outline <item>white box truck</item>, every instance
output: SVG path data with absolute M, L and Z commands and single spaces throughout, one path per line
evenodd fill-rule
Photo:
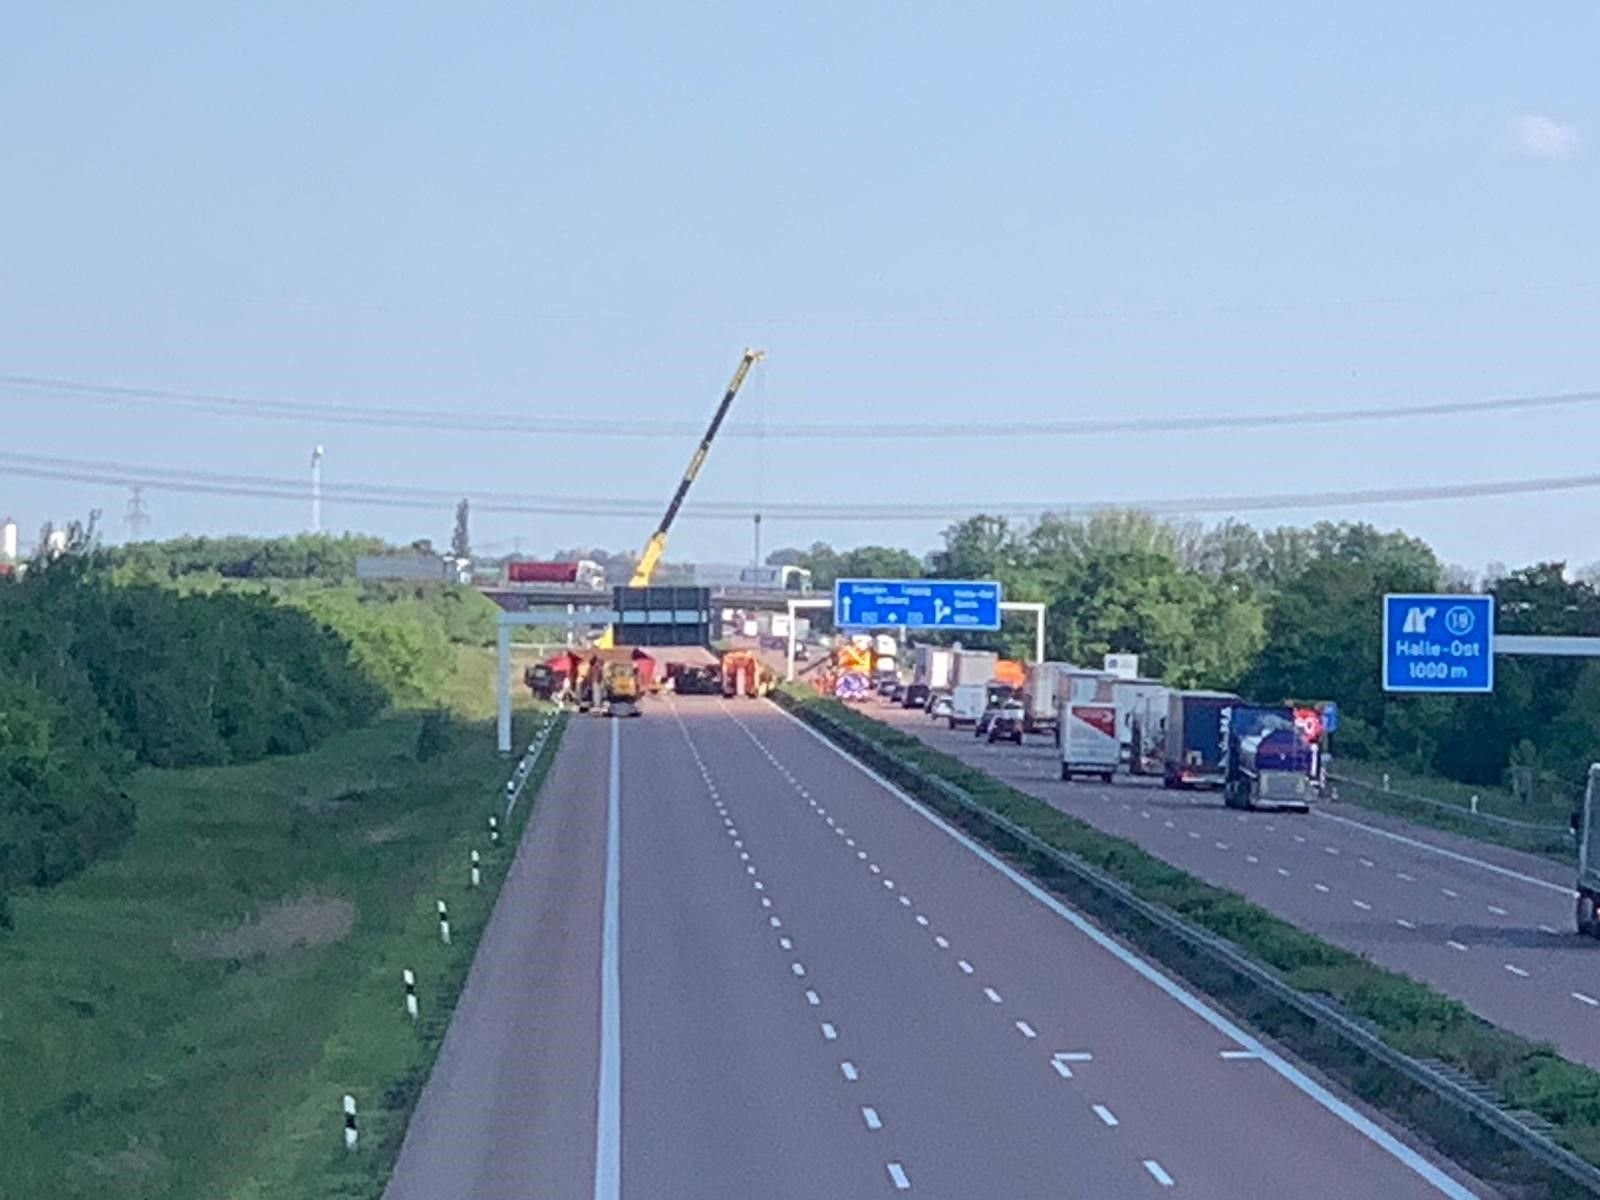
M 1077 775 L 1093 775 L 1110 784 L 1120 763 L 1121 745 L 1118 737 L 1114 688 L 1116 677 L 1102 672 L 1073 669 L 1059 673 L 1058 733 L 1062 780 L 1069 781 Z
M 999 657 L 995 652 L 955 649 L 952 656 L 950 684 L 952 688 L 970 684 L 986 684 L 995 678 Z
M 1025 708 L 1024 729 L 1028 733 L 1051 732 L 1057 728 L 1057 716 L 1058 676 L 1062 671 L 1074 669 L 1071 664 L 1060 662 L 1041 662 L 1028 666 L 1026 673 L 1023 698 Z
M 1163 774 L 1167 748 L 1167 723 L 1169 714 L 1171 688 L 1162 687 L 1160 691 L 1144 695 L 1132 708 L 1128 733 L 1129 755 L 1126 768 L 1133 775 L 1155 776 Z
M 912 683 L 907 688 L 903 703 L 906 708 L 926 707 L 933 693 L 949 691 L 954 653 L 950 648 L 918 644 L 915 648 Z
M 1163 714 L 1167 711 L 1171 689 L 1158 681 L 1143 679 L 1128 679 L 1118 677 L 1113 687 L 1117 718 L 1116 726 L 1121 747 L 1121 760 L 1124 768 L 1131 773 L 1142 774 L 1146 772 L 1135 769 L 1135 761 L 1146 737 L 1144 727 L 1148 719 L 1147 713 L 1156 705 Z

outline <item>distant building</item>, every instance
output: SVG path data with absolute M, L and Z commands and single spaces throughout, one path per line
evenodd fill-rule
M 8 517 L 0 525 L 0 562 L 13 563 L 17 560 L 19 551 L 18 532 L 18 526 L 12 518 Z

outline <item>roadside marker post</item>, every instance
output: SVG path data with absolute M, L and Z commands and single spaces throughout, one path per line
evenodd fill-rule
M 343 1129 L 344 1143 L 347 1151 L 354 1151 L 357 1147 L 359 1136 L 357 1126 L 356 1103 L 354 1096 L 346 1093 L 343 1097 L 343 1106 L 344 1120 Z
M 480 856 L 478 850 L 471 850 L 470 855 L 470 886 L 476 890 L 481 884 Z
M 404 969 L 402 973 L 404 990 L 404 1004 L 407 1015 L 415 1022 L 419 1015 L 415 984 L 415 977 L 412 969 Z
M 442 899 L 437 902 L 440 940 L 443 944 L 447 945 L 451 944 L 451 933 L 446 902 Z
M 498 818 L 492 814 L 488 818 L 491 846 L 498 846 L 499 842 Z

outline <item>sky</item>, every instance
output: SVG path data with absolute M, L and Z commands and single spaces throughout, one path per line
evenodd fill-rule
M 672 537 L 670 559 L 746 560 L 757 506 L 812 503 L 835 511 L 765 519 L 762 550 L 819 540 L 935 547 L 941 528 L 984 507 L 1271 495 L 1530 479 L 1599 473 L 1600 403 L 1317 426 L 1287 424 L 1288 414 L 1600 391 L 1600 86 L 1593 68 L 1600 7 L 1453 3 L 1159 4 L 453 5 L 12 4 L 0 11 L 0 376 L 303 404 L 289 420 L 0 381 L 0 510 L 31 531 L 100 508 L 110 538 L 125 537 L 126 471 L 94 483 L 17 474 L 20 457 L 306 481 L 312 447 L 325 446 L 324 526 L 447 542 L 454 495 L 560 496 L 579 509 L 637 500 L 627 514 L 477 512 L 473 540 L 488 552 L 642 546 L 745 346 L 765 349 Z M 1238 513 L 1257 525 L 1358 518 L 1423 536 L 1454 564 L 1600 560 L 1592 491 Z M 149 536 L 307 529 L 310 501 L 174 491 L 148 485 Z M 449 429 L 342 423 L 316 411 L 347 406 L 461 414 Z M 1152 425 L 1132 433 L 1045 437 L 1029 423 L 1134 418 Z M 354 482 L 425 496 L 428 508 L 364 507 L 330 493 Z M 783 425 L 900 425 L 905 437 L 783 437 Z M 1161 422 L 1217 414 L 1258 417 L 1230 430 L 1163 429 Z M 1021 426 L 1003 438 L 916 437 L 919 428 Z

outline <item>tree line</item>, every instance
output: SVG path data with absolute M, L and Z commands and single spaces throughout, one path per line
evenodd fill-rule
M 1047 515 L 1028 523 L 980 514 L 948 527 L 936 549 L 920 555 L 898 547 L 866 546 L 841 551 L 823 543 L 777 550 L 768 562 L 806 566 L 820 589 L 842 576 L 994 578 L 1004 583 L 1007 598 L 1047 603 L 1047 653 L 1050 658 L 1094 665 L 1107 652 L 1138 652 L 1145 672 L 1181 686 L 1225 688 L 1261 700 L 1335 700 L 1342 707 L 1338 753 L 1383 760 L 1482 786 L 1503 783 L 1512 767 L 1528 768 L 1543 784 L 1569 790 L 1580 783 L 1589 762 L 1600 757 L 1600 664 L 1578 659 L 1501 658 L 1493 696 L 1449 697 L 1386 696 L 1380 688 L 1381 598 L 1384 592 L 1484 590 L 1496 596 L 1500 632 L 1600 635 L 1600 591 L 1588 576 L 1571 577 L 1562 563 L 1543 563 L 1516 570 L 1495 566 L 1481 582 L 1446 564 L 1419 538 L 1357 522 L 1259 530 L 1234 521 L 1211 527 L 1166 521 L 1138 511 L 1106 511 L 1084 519 Z M 1009 627 L 999 635 L 965 640 L 1020 656 L 1031 648 L 1031 631 Z
M 354 583 L 354 557 L 385 545 L 375 538 L 307 536 L 275 539 L 191 538 L 105 550 L 93 549 L 92 531 L 79 527 L 64 557 L 35 560 L 19 578 L 0 579 L 0 924 L 5 921 L 4 893 L 22 885 L 48 886 L 79 871 L 128 837 L 137 818 L 123 785 L 135 768 L 233 764 L 308 750 L 330 735 L 364 723 L 388 704 L 423 705 L 437 702 L 453 668 L 453 645 L 492 645 L 495 607 L 472 589 L 457 586 Z

